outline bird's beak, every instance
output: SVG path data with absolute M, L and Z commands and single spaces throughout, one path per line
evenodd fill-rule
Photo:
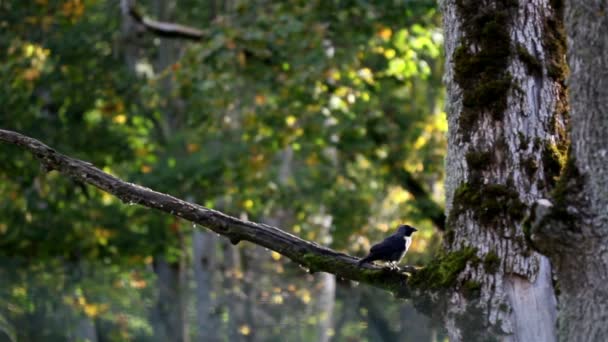
M 412 227 L 413 232 L 419 231 L 418 230 L 418 229 Z

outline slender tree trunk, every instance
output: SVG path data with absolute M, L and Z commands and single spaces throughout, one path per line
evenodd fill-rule
M 212 310 L 214 304 L 211 295 L 214 290 L 212 272 L 216 268 L 215 255 L 215 240 L 213 234 L 196 229 L 194 229 L 192 238 L 193 252 L 193 275 L 196 285 L 197 313 L 196 318 L 198 337 L 196 340 L 215 341 L 218 339 L 216 332 L 218 324 L 214 318 Z
M 227 291 L 227 305 L 229 312 L 229 316 L 227 336 L 230 341 L 249 341 L 253 338 L 251 329 L 247 321 L 246 307 L 245 302 L 247 299 L 244 293 L 243 284 L 243 279 L 244 271 L 241 258 L 241 252 L 238 247 L 226 241 L 222 241 L 224 249 L 224 264 L 226 267 L 226 271 L 224 283 Z M 240 329 L 245 326 L 249 327 L 249 331 L 245 334 Z
M 334 323 L 334 311 L 336 296 L 336 278 L 334 274 L 326 273 L 324 272 L 318 275 L 318 280 L 321 284 L 321 289 L 318 298 L 318 315 L 319 319 L 318 328 L 318 342 L 326 342 L 330 341 L 333 335 Z M 321 236 L 328 236 L 331 223 L 331 216 L 324 215 L 322 211 L 319 215 L 327 217 L 325 218 L 326 224 L 322 226 Z
M 604 341 L 608 339 L 608 287 L 605 282 L 608 277 L 608 70 L 608 20 L 606 13 L 608 4 L 602 0 L 587 0 L 583 1 L 568 1 L 565 10 L 565 21 L 568 34 L 568 60 L 571 71 L 569 86 L 571 109 L 572 142 L 568 162 L 553 195 L 553 203 L 535 231 L 534 242 L 550 256 L 555 266 L 560 293 L 559 336 L 562 341 Z
M 133 0 L 121 0 L 120 3 L 122 19 L 121 20 L 121 28 L 122 42 L 121 46 L 123 53 L 122 53 L 129 70 L 134 72 L 137 59 L 137 50 L 138 48 L 136 44 L 137 35 L 136 24 L 130 16 L 129 10 L 133 5 Z
M 77 324 L 75 328 L 73 341 L 80 341 L 97 342 L 98 340 L 97 336 L 97 332 L 94 320 L 89 317 L 81 317 Z
M 547 257 L 533 250 L 524 232 L 524 222 L 536 200 L 548 197 L 562 166 L 561 162 L 567 148 L 563 51 L 557 51 L 564 40 L 563 33 L 558 27 L 561 22 L 559 9 L 553 7 L 554 1 L 446 0 L 443 4 L 447 61 L 448 119 L 449 124 L 446 191 L 447 229 L 444 240 L 447 251 L 444 268 L 454 267 L 453 291 L 446 300 L 447 309 L 444 317 L 451 341 L 473 341 L 496 337 L 505 341 L 556 341 L 556 302 L 551 275 L 551 265 Z

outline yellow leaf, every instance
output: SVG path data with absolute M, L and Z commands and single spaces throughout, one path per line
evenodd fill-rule
M 109 194 L 104 192 L 103 194 L 102 192 L 102 198 L 101 200 L 104 205 L 110 205 L 114 200 L 113 196 Z
M 265 104 L 266 102 L 266 97 L 262 94 L 256 94 L 254 100 L 256 105 L 260 106 Z
M 239 328 L 239 333 L 245 336 L 249 335 L 251 332 L 251 330 L 249 326 L 245 324 L 246 325 L 241 325 Z
M 243 202 L 243 206 L 247 209 L 251 209 L 252 208 L 254 204 L 253 200 L 249 199 L 248 199 Z
M 386 40 L 390 39 L 392 35 L 392 31 L 390 28 L 384 27 L 382 28 L 380 28 L 377 32 L 377 36 L 378 36 L 384 40 Z
M 295 124 L 297 120 L 295 116 L 289 115 L 285 120 L 286 123 L 288 127 L 293 127 Z
M 98 307 L 97 305 L 93 304 L 85 304 L 84 306 L 84 310 L 85 314 L 89 317 L 93 317 L 97 316 L 99 312 Z
M 114 123 L 121 124 L 125 124 L 127 120 L 127 116 L 123 114 L 119 114 L 119 115 L 114 116 L 112 120 Z
M 303 289 L 301 294 L 300 297 L 302 301 L 304 304 L 308 304 L 311 300 L 311 296 L 309 291 L 305 289 Z
M 275 304 L 281 304 L 283 303 L 283 299 L 282 295 L 278 294 L 274 294 L 272 298 L 272 303 Z
M 384 51 L 384 55 L 387 59 L 391 59 L 395 57 L 396 53 L 397 52 L 393 49 L 388 49 Z
M 22 78 L 30 82 L 34 81 L 40 77 L 40 71 L 34 68 L 27 68 L 29 69 L 24 70 L 22 74 Z
M 200 145 L 194 143 L 190 143 L 188 144 L 187 145 L 187 150 L 189 153 L 193 153 L 198 151 L 200 149 Z
M 244 67 L 246 64 L 246 58 L 245 54 L 241 51 L 242 52 L 239 52 L 237 56 L 239 65 L 242 67 Z

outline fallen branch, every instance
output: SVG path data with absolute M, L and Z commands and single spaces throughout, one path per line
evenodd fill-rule
M 207 32 L 199 29 L 173 23 L 157 21 L 143 17 L 134 7 L 129 7 L 129 14 L 133 19 L 147 30 L 160 36 L 171 38 L 180 38 L 192 40 L 201 40 L 209 35 Z
M 342 278 L 364 283 L 391 291 L 400 297 L 410 297 L 410 292 L 407 285 L 408 276 L 405 272 L 415 272 L 415 267 L 407 266 L 398 270 L 392 270 L 374 265 L 367 264 L 362 267 L 358 267 L 356 258 L 302 239 L 273 226 L 242 220 L 202 206 L 122 180 L 95 167 L 90 163 L 69 157 L 58 152 L 39 141 L 16 132 L 0 129 L 0 140 L 16 145 L 31 152 L 41 163 L 45 170 L 50 171 L 55 170 L 78 181 L 90 184 L 117 197 L 125 203 L 137 204 L 162 211 L 200 225 L 228 238 L 234 245 L 244 240 L 267 248 L 287 257 L 312 272 L 328 272 Z

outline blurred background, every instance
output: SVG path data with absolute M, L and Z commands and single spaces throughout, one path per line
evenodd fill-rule
M 127 180 L 246 219 L 272 224 L 299 236 L 352 255 L 363 256 L 371 244 L 391 233 L 400 222 L 420 228 L 404 263 L 422 266 L 440 245 L 437 230 L 443 226 L 443 159 L 446 152 L 441 19 L 435 1 L 428 0 L 248 0 L 138 0 L 5 0 L 0 2 L 0 127 L 33 136 L 65 154 L 94 163 L 97 167 Z M 31 155 L 10 145 L 0 145 L 0 341 L 434 341 L 444 339 L 441 327 L 434 327 L 406 302 L 382 291 L 324 274 L 312 275 L 278 254 L 246 242 L 236 245 L 191 223 L 135 205 L 125 204 L 109 195 L 53 172 L 45 174 Z M 202 29 L 206 36 L 199 41 L 162 37 L 146 29 L 123 10 L 131 4 L 146 17 Z

